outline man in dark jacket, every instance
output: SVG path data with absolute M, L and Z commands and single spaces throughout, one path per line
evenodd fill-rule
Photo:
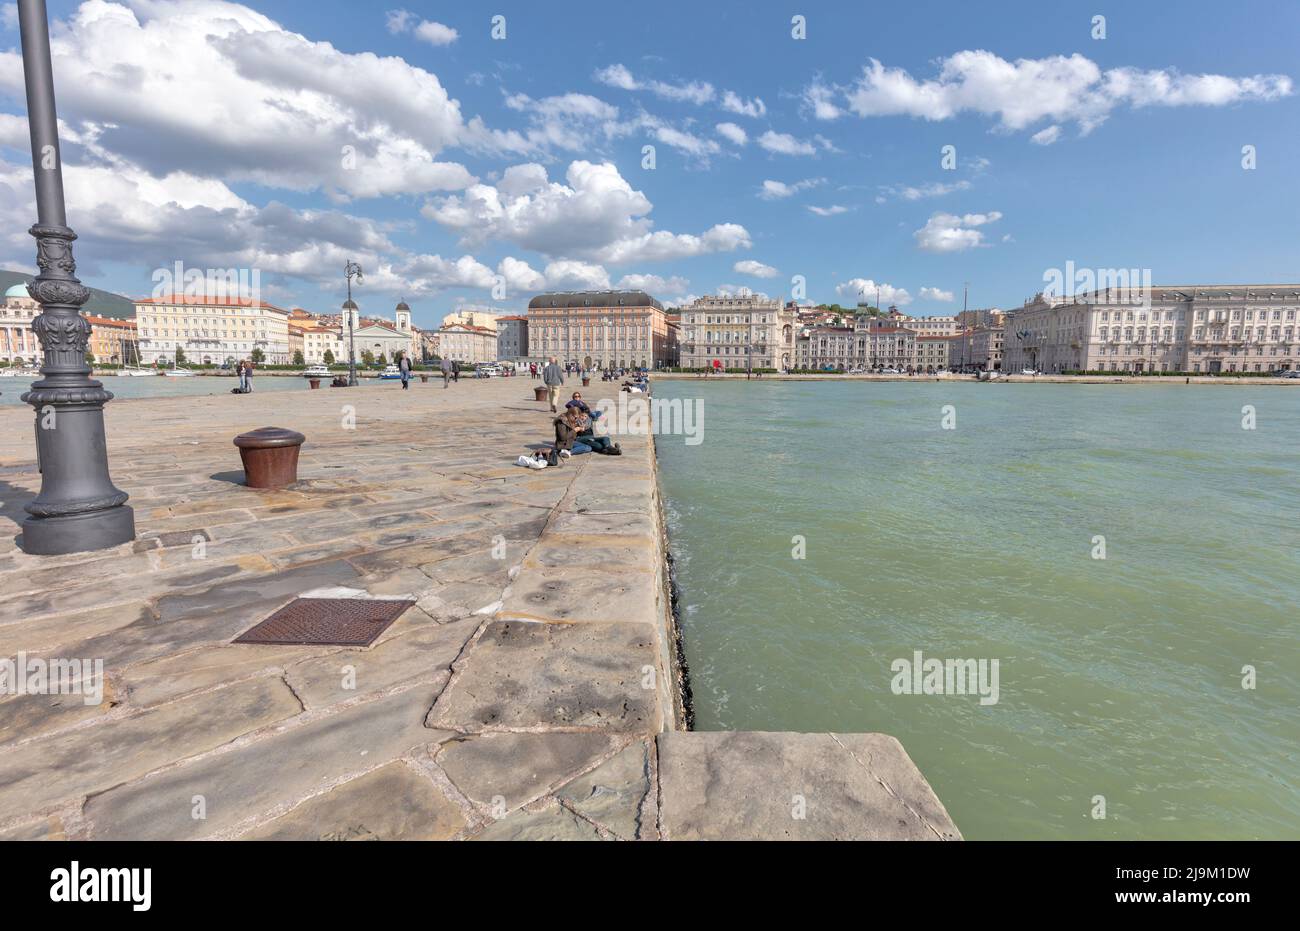
M 401 376 L 401 381 L 403 390 L 409 390 L 409 384 L 411 372 L 411 366 L 410 361 L 406 354 L 402 353 L 399 360 L 399 369 Z
M 460 371 L 460 366 L 458 360 L 452 360 L 452 366 L 453 380 L 458 383 Z

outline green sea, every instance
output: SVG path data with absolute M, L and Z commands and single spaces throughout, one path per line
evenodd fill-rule
M 698 399 L 704 410 L 703 442 L 663 435 L 656 441 L 678 578 L 697 729 L 881 732 L 898 737 L 968 839 L 1300 838 L 1300 387 L 737 381 L 659 380 L 655 397 Z M 1000 696 L 990 705 L 973 694 L 895 694 L 892 662 L 924 658 L 998 660 Z

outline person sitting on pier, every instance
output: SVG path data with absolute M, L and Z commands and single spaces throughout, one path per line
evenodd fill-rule
M 578 438 L 583 425 L 582 416 L 575 408 L 566 408 L 563 414 L 555 418 L 554 422 L 555 430 L 555 449 L 561 458 L 566 458 L 572 455 L 578 455 L 591 452 L 592 448 Z

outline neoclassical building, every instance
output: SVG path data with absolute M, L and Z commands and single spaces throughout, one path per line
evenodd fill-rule
M 28 294 L 25 284 L 19 283 L 12 286 L 5 292 L 3 304 L 0 308 L 0 360 L 7 360 L 11 363 L 39 363 L 42 359 L 42 351 L 37 337 L 32 327 L 32 320 L 41 313 L 40 305 Z
M 795 314 L 780 300 L 757 295 L 715 296 L 698 297 L 690 306 L 681 309 L 681 333 L 680 366 L 688 368 L 708 368 L 719 362 L 726 369 L 790 368 L 793 361 Z
M 1206 374 L 1233 372 L 1265 373 L 1296 368 L 1300 358 L 1300 284 L 1264 285 L 1196 285 L 1152 287 L 1147 295 L 1125 289 L 1107 289 L 1066 298 L 1039 294 L 1007 316 L 1004 368 L 1012 372 L 1028 367 L 1050 373 L 1070 371 L 1163 372 Z
M 609 367 L 652 368 L 675 364 L 678 356 L 677 329 L 669 324 L 664 307 L 644 291 L 547 292 L 533 297 L 528 306 L 528 340 L 530 356 L 545 358 L 554 356 L 563 363 L 572 363 L 589 370 Z

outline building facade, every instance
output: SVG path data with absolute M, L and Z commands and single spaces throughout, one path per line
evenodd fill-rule
M 135 321 L 101 317 L 94 315 L 85 315 L 91 326 L 91 333 L 88 345 L 88 353 L 95 362 L 103 364 L 135 364 L 139 357 Z
M 265 364 L 291 364 L 288 330 L 290 311 L 268 304 L 234 297 L 174 295 L 170 297 L 140 299 L 134 302 L 141 358 L 144 364 L 171 363 L 181 351 L 184 360 L 204 364 L 219 364 L 250 358 L 259 349 Z
M 948 370 L 949 364 L 948 359 L 951 335 L 918 335 L 916 339 L 915 366 L 917 370 L 929 374 Z
M 498 328 L 497 323 L 500 317 L 495 314 L 483 311 L 466 310 L 454 312 L 443 317 L 442 326 L 464 325 L 474 327 L 478 327 L 496 332 Z
M 1152 288 L 1146 296 L 1124 289 L 1110 289 L 1064 298 L 1039 294 L 1009 316 L 1007 324 L 1007 370 L 1030 368 L 1050 373 L 1084 371 L 1210 374 L 1233 372 L 1263 374 L 1297 368 L 1300 354 L 1300 284 L 1267 285 L 1195 285 Z
M 497 341 L 497 361 L 523 361 L 529 359 L 528 332 L 528 317 L 520 315 L 511 315 L 496 317 Z
M 676 330 L 668 325 L 667 316 L 661 304 L 643 291 L 593 291 L 539 294 L 530 301 L 528 309 L 528 333 L 529 355 L 542 358 L 554 356 L 563 363 L 571 363 L 588 370 L 616 367 L 627 368 L 654 368 L 675 364 L 678 354 Z
M 871 318 L 863 317 L 852 327 L 813 327 L 803 330 L 795 342 L 795 368 L 806 369 L 850 371 L 854 370 L 877 371 L 884 369 L 915 372 L 917 364 L 917 334 L 909 328 L 894 326 L 888 318 Z
M 24 284 L 20 283 L 12 286 L 6 291 L 0 313 L 0 360 L 6 360 L 12 364 L 26 364 L 41 363 L 43 355 L 38 339 L 32 327 L 32 322 L 41 312 L 40 306 L 28 293 Z
M 464 363 L 476 364 L 486 362 L 493 362 L 497 360 L 497 332 L 488 328 L 463 324 L 454 324 L 437 330 L 440 357 Z
M 1004 363 L 1005 333 L 1003 326 L 978 326 L 965 329 L 947 338 L 948 346 L 948 363 L 950 371 L 963 372 L 1002 371 Z
M 706 296 L 681 309 L 681 337 L 680 366 L 687 368 L 715 368 L 715 362 L 728 369 L 769 369 L 790 367 L 794 348 L 794 318 L 780 299 L 771 299 L 756 295 Z

